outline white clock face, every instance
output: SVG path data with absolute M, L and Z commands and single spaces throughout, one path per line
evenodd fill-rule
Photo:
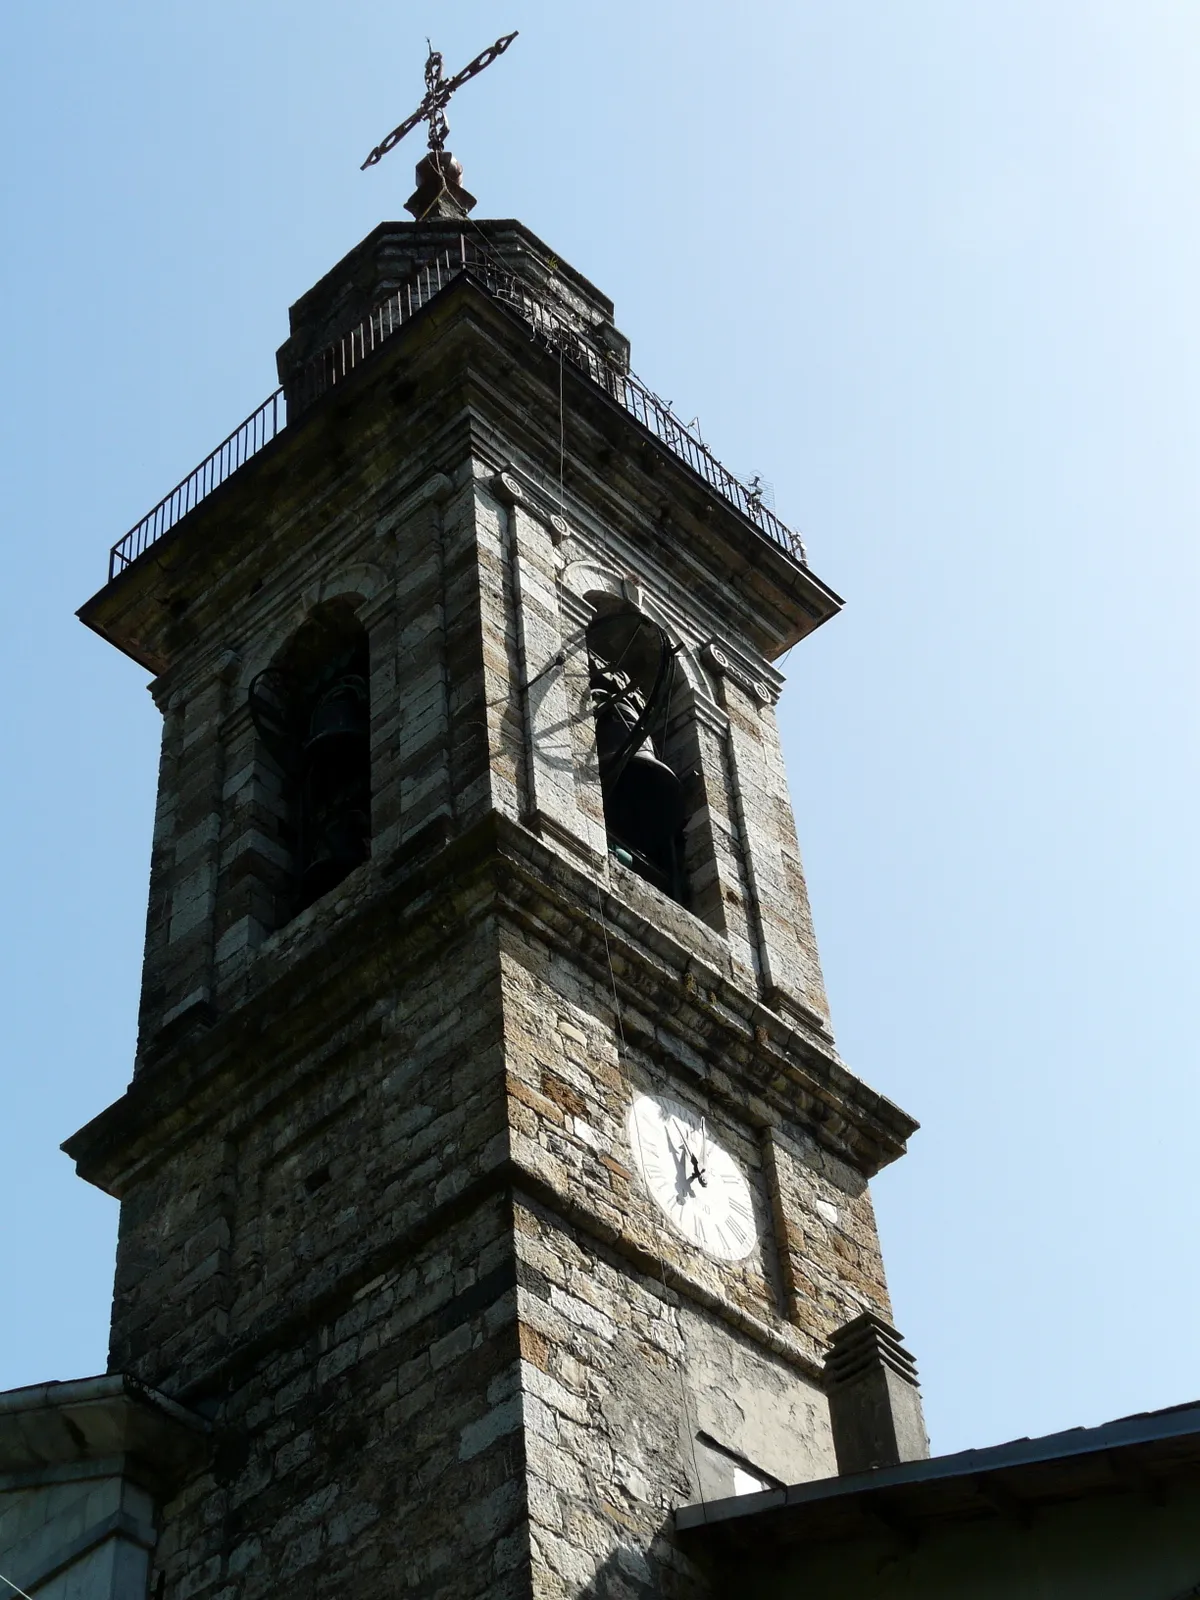
M 756 1229 L 752 1199 L 748 1183 L 734 1159 L 714 1140 L 703 1117 L 675 1100 L 638 1094 L 628 1114 L 628 1133 L 635 1163 L 649 1191 L 670 1222 L 683 1235 L 715 1258 L 731 1261 L 746 1258 L 756 1246 Z

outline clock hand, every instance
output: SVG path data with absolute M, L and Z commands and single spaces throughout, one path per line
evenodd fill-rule
M 692 1156 L 682 1132 L 678 1136 L 679 1141 L 678 1148 L 673 1141 L 669 1127 L 664 1130 L 668 1149 L 675 1164 L 677 1192 L 681 1202 L 686 1196 L 686 1192 L 690 1190 L 692 1180 L 687 1173 L 687 1162 Z
M 679 1136 L 684 1151 L 692 1169 L 691 1176 L 687 1180 L 689 1188 L 693 1179 L 697 1180 L 702 1187 L 707 1187 L 706 1171 L 705 1167 L 697 1158 L 686 1136 L 681 1132 Z
M 698 1181 L 702 1187 L 708 1187 L 705 1169 L 697 1159 L 684 1133 L 680 1129 L 677 1135 L 680 1147 L 678 1152 L 672 1142 L 670 1132 L 666 1133 L 668 1146 L 677 1165 L 677 1180 L 681 1187 L 691 1191 L 693 1181 Z M 691 1167 L 691 1173 L 688 1172 L 688 1162 Z

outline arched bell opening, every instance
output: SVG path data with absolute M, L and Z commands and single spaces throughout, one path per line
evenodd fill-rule
M 250 711 L 258 733 L 281 774 L 284 804 L 280 824 L 281 839 L 292 859 L 291 892 L 281 923 L 330 891 L 370 854 L 370 709 L 368 636 L 347 602 L 335 602 L 312 614 L 274 664 L 257 675 L 249 689 Z
M 668 759 L 668 744 L 678 670 L 675 650 L 664 630 L 629 602 L 603 596 L 586 630 L 590 685 L 605 822 L 610 854 L 682 905 L 687 899 L 684 841 L 687 806 L 684 782 Z

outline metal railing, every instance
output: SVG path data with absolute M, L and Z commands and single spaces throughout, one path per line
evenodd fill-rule
M 704 443 L 695 428 L 681 421 L 666 404 L 635 376 L 596 346 L 496 257 L 460 236 L 458 243 L 420 268 L 410 280 L 370 310 L 360 323 L 305 365 L 287 386 L 286 407 L 293 417 L 341 382 L 452 281 L 464 274 L 491 296 L 513 308 L 540 343 L 582 371 L 626 411 L 798 563 L 808 565 L 802 538 L 785 524 L 763 503 L 761 494 L 726 470 Z M 109 569 L 110 581 L 282 430 L 284 390 L 279 389 L 111 549 Z
M 280 432 L 284 426 L 282 389 L 277 389 L 202 462 L 111 548 L 109 563 L 109 582 L 114 578 Z
M 802 565 L 807 565 L 807 555 L 801 536 L 782 522 L 764 502 L 759 491 L 743 483 L 720 463 L 691 427 L 682 423 L 667 406 L 642 384 L 634 374 L 627 372 L 621 378 L 623 391 L 620 397 L 626 410 L 646 427 L 710 485 L 777 544 Z
M 463 245 L 463 265 L 458 268 L 486 289 L 490 295 L 513 306 L 532 330 L 551 350 L 561 353 L 622 405 L 624 409 L 800 564 L 808 565 L 802 538 L 785 524 L 763 502 L 761 494 L 738 479 L 721 464 L 704 443 L 695 429 L 683 421 L 633 373 L 623 368 L 583 336 L 523 280 L 488 253 Z
M 357 326 L 335 341 L 305 365 L 287 387 L 289 404 L 295 415 L 344 379 L 452 281 L 469 270 L 474 257 L 461 235 L 457 246 L 443 251 L 416 271 L 412 278 L 372 308 Z

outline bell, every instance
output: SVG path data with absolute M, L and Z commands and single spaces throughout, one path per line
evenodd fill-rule
M 632 754 L 608 795 L 608 815 L 611 831 L 628 845 L 664 870 L 672 865 L 674 843 L 686 819 L 682 784 L 673 770 L 655 754 L 647 742 Z
M 681 835 L 686 816 L 683 787 L 674 770 L 656 754 L 653 730 L 664 731 L 670 701 L 675 659 L 663 629 L 628 604 L 593 617 L 587 633 L 596 733 L 596 748 L 609 842 L 615 856 L 671 897 L 682 899 Z
M 620 763 L 627 747 L 630 736 L 638 721 L 638 712 L 628 700 L 614 700 L 596 715 L 597 757 L 602 780 L 606 780 L 614 765 Z
M 308 842 L 301 878 L 301 902 L 308 905 L 329 891 L 369 855 L 369 808 L 370 780 L 367 688 L 363 677 L 348 672 L 333 682 L 317 701 L 310 714 L 304 743 L 303 832 Z
M 365 685 L 357 676 L 347 676 L 336 682 L 318 701 L 310 716 L 308 733 L 304 747 L 306 755 L 316 747 L 343 740 L 365 739 L 367 735 L 367 702 Z

